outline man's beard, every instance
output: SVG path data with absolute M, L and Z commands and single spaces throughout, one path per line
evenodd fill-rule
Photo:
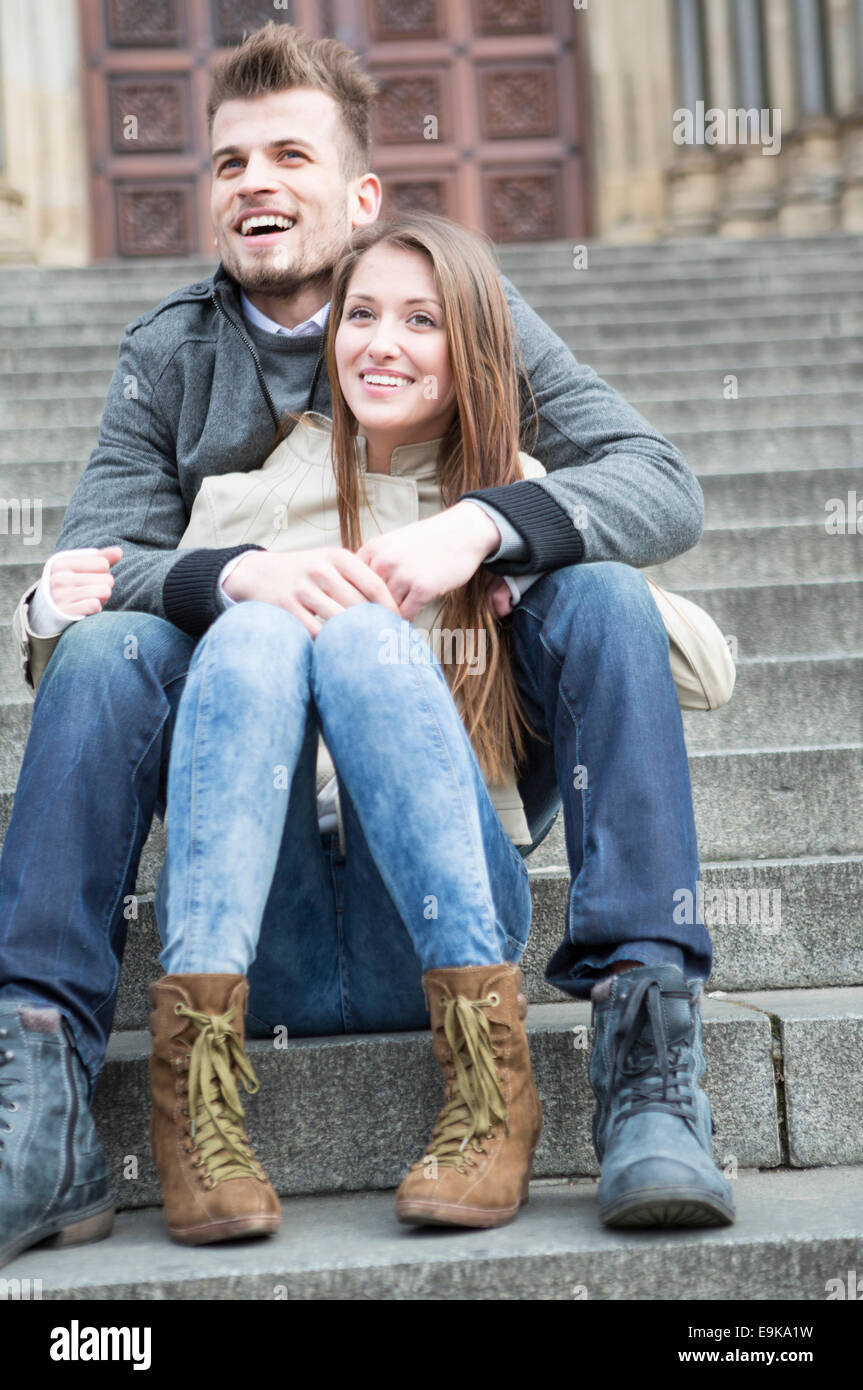
M 331 247 L 324 252 L 324 265 L 318 264 L 311 270 L 305 270 L 302 265 L 279 266 L 277 257 L 278 247 L 272 247 L 270 256 L 257 258 L 251 266 L 243 262 L 226 248 L 222 254 L 222 264 L 229 275 L 247 292 L 256 292 L 282 298 L 288 298 L 307 288 L 320 288 L 329 292 L 335 265 L 340 253 L 339 248 Z

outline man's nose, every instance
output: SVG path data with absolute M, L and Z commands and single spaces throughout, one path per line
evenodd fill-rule
M 274 189 L 278 187 L 276 169 L 271 159 L 261 152 L 252 152 L 246 164 L 238 186 L 235 186 L 237 192 L 246 196 L 252 193 Z

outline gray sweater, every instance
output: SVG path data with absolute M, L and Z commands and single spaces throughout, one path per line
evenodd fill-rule
M 98 443 L 70 501 L 56 549 L 121 544 L 124 558 L 114 567 L 115 585 L 106 608 L 142 610 L 164 617 L 192 635 L 199 635 L 225 610 L 217 588 L 219 574 L 228 558 L 246 548 L 177 551 L 194 499 L 205 476 L 259 468 L 272 449 L 281 412 L 313 408 L 327 415 L 332 407 L 322 335 L 294 338 L 265 333 L 243 320 L 236 284 L 220 268 L 213 277 L 178 291 L 126 329 L 102 418 Z M 486 566 L 494 573 L 531 574 L 585 561 L 614 560 L 640 567 L 660 563 L 696 545 L 704 523 L 701 488 L 680 454 L 589 367 L 578 363 L 561 339 L 529 308 L 509 280 L 501 278 L 538 410 L 538 433 L 534 439 L 534 419 L 523 411 L 523 447 L 543 463 L 549 477 L 464 494 L 483 498 L 506 516 L 526 544 L 520 560 L 504 557 Z

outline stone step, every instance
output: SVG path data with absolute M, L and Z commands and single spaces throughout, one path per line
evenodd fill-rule
M 805 468 L 776 471 L 702 475 L 700 480 L 705 501 L 705 518 L 707 526 L 789 524 L 805 521 L 824 523 L 828 516 L 827 502 L 832 499 L 843 498 L 851 515 L 854 507 L 848 504 L 848 494 L 857 491 L 863 500 L 859 465 L 843 468 Z
M 561 334 L 579 360 L 593 366 L 599 375 L 611 381 L 622 371 L 642 372 L 651 369 L 672 374 L 683 383 L 690 371 L 709 371 L 713 382 L 731 372 L 740 373 L 749 369 L 772 367 L 783 370 L 803 360 L 833 361 L 840 357 L 843 361 L 854 363 L 863 361 L 863 338 L 858 335 L 808 336 L 770 336 L 757 333 L 747 340 L 731 331 L 715 342 L 664 345 L 657 350 L 647 337 L 641 345 L 610 342 L 597 334 L 588 338 L 575 330 Z
M 781 526 L 747 526 L 706 528 L 701 539 L 693 549 L 664 564 L 649 568 L 646 572 L 661 585 L 672 590 L 693 587 L 707 588 L 719 584 L 731 573 L 742 583 L 792 583 L 796 578 L 863 577 L 863 549 L 856 531 L 830 535 L 822 523 L 805 522 Z
M 724 864 L 705 864 L 701 874 L 702 898 L 693 904 L 692 919 L 705 921 L 714 944 L 714 966 L 708 988 L 723 991 L 805 989 L 863 985 L 863 937 L 860 902 L 863 885 L 863 856 L 849 855 L 819 859 L 775 860 L 739 860 Z M 567 868 L 530 870 L 533 913 L 530 936 L 522 962 L 527 998 L 533 1003 L 565 1004 L 569 998 L 545 981 L 545 967 L 564 937 L 570 880 Z M 113 1026 L 119 1032 L 146 1028 L 148 1015 L 147 986 L 163 974 L 159 961 L 161 947 L 152 893 L 141 893 L 135 903 L 136 916 L 130 919 Z
M 718 711 L 684 711 L 684 728 L 689 752 L 750 749 L 763 750 L 780 740 L 798 746 L 863 741 L 863 653 L 839 658 L 751 659 L 737 662 L 737 676 L 731 701 Z
M 840 359 L 823 361 L 813 357 L 807 360 L 774 366 L 749 366 L 736 372 L 740 401 L 802 392 L 817 393 L 863 388 L 863 361 Z M 686 368 L 681 365 L 673 368 L 651 369 L 635 366 L 611 371 L 606 378 L 630 403 L 643 402 L 641 409 L 659 402 L 679 403 L 702 400 L 722 400 L 728 373 L 715 366 Z M 24 382 L 31 378 L 22 373 L 21 396 L 31 393 L 30 388 L 24 389 Z M 44 394 L 50 392 L 52 377 L 42 378 L 47 384 Z M 20 394 L 9 389 L 8 394 Z
M 739 1171 L 733 1186 L 738 1220 L 732 1227 L 711 1230 L 615 1232 L 601 1225 L 596 1210 L 594 1180 L 535 1180 L 528 1205 L 514 1223 L 492 1231 L 430 1232 L 402 1226 L 395 1219 L 392 1193 L 378 1192 L 290 1198 L 283 1203 L 283 1224 L 278 1236 L 262 1241 L 231 1242 L 191 1249 L 169 1241 L 160 1210 L 121 1211 L 110 1241 L 69 1250 L 34 1249 L 20 1256 L 2 1271 L 5 1279 L 39 1279 L 44 1300 L 205 1301 L 466 1301 L 533 1300 L 646 1301 L 823 1302 L 840 1285 L 848 1295 L 848 1270 L 858 1269 L 863 1228 L 863 1167 L 831 1167 L 801 1171 Z M 805 1350 L 808 1340 L 780 1344 L 763 1339 L 751 1344 L 764 1357 Z M 681 1324 L 680 1348 L 727 1352 L 718 1341 L 688 1342 Z M 783 1313 L 782 1323 L 811 1323 L 811 1308 L 799 1318 Z M 714 1326 L 706 1316 L 688 1314 L 689 1323 Z M 812 1355 L 821 1363 L 824 1338 Z M 830 1344 L 842 1342 L 842 1333 L 832 1332 Z M 845 1355 L 853 1356 L 850 1334 Z
M 670 325 L 713 322 L 720 323 L 761 320 L 766 324 L 780 322 L 787 317 L 800 318 L 808 316 L 822 324 L 834 315 L 858 316 L 863 310 L 863 294 L 850 289 L 846 276 L 844 292 L 839 288 L 831 292 L 811 292 L 801 276 L 795 289 L 782 293 L 761 291 L 752 287 L 729 285 L 720 293 L 713 293 L 708 286 L 699 294 L 671 289 L 660 295 L 644 295 L 638 290 L 625 297 L 613 289 L 592 297 L 582 296 L 578 282 L 540 289 L 533 285 L 520 290 L 538 314 L 557 330 L 560 323 L 591 326 L 607 325 L 609 333 L 616 334 L 618 328 L 632 323 Z M 107 304 L 101 317 L 109 318 L 110 308 Z
M 863 1055 L 863 990 L 814 990 L 765 991 L 735 996 L 738 1003 L 768 1012 L 777 1027 L 781 1053 L 790 1163 L 799 1167 L 816 1167 L 823 1163 L 859 1163 L 863 1154 L 863 1090 L 860 1085 L 860 1060 Z M 863 1185 L 857 1199 L 863 1212 Z
M 251 1040 L 247 1049 L 261 1084 L 260 1094 L 244 1102 L 249 1137 L 280 1195 L 396 1187 L 410 1163 L 421 1155 L 442 1101 L 442 1084 L 427 1031 L 387 1034 Z M 778 1122 L 771 1023 L 767 1013 L 708 998 L 703 1006 L 706 1083 L 715 1118 L 714 1154 L 719 1162 L 733 1157 L 738 1167 L 779 1167 L 783 1159 Z M 591 1005 L 573 1000 L 563 1004 L 533 1006 L 527 1015 L 533 1068 L 545 1116 L 533 1172 L 538 1177 L 597 1173 L 591 1137 L 592 1099 L 588 1077 Z M 94 1111 L 122 1208 L 158 1204 L 160 1193 L 149 1147 L 149 1032 L 114 1033 L 95 1098 Z M 138 1159 L 136 1179 L 122 1178 L 130 1158 Z
M 320 1300 L 585 1300 L 615 1302 L 619 1300 L 823 1300 L 848 1284 L 859 1245 L 860 1218 L 853 1201 L 860 1171 L 827 1169 L 801 1173 L 740 1173 L 735 1188 L 738 1224 L 723 1231 L 613 1233 L 600 1225 L 595 1209 L 594 1184 L 586 1180 L 536 1182 L 532 1187 L 530 1206 L 515 1223 L 492 1232 L 449 1232 L 443 1240 L 399 1226 L 389 1195 L 371 1194 L 291 1199 L 283 1204 L 284 1224 L 273 1240 L 209 1246 L 190 1254 L 168 1240 L 160 1212 L 121 1214 L 101 1264 L 96 1246 L 48 1255 L 42 1296 L 47 1299 Z M 38 1252 L 20 1257 L 12 1272 L 23 1279 L 43 1268 Z M 690 1343 L 681 1317 L 680 1346 L 709 1347 L 716 1358 L 736 1355 L 713 1342 Z M 760 1339 L 757 1351 L 742 1354 L 775 1363 L 781 1354 L 777 1345 Z M 808 1340 L 790 1343 L 793 1356 L 825 1361 L 821 1350 L 805 1352 Z M 832 1332 L 829 1344 L 838 1349 L 843 1339 Z
M 44 508 L 62 507 L 64 511 L 85 466 L 90 449 L 80 459 L 48 460 L 41 458 L 26 462 L 0 462 L 0 478 L 2 482 L 2 494 L 7 498 L 31 499 L 40 498 Z M 95 443 L 96 432 L 92 432 L 91 444 Z
M 680 449 L 693 471 L 699 474 L 765 471 L 810 468 L 815 464 L 825 468 L 847 467 L 856 464 L 863 455 L 863 430 L 858 426 L 816 422 L 806 425 L 749 428 L 732 425 L 724 429 L 676 430 L 672 442 Z
M 57 371 L 48 368 L 40 370 L 32 363 L 32 369 L 11 370 L 4 373 L 0 379 L 0 400 L 58 399 L 60 386 Z M 62 392 L 64 397 L 76 398 L 90 396 L 97 396 L 103 404 L 112 373 L 113 360 L 104 367 L 78 366 L 71 365 L 72 354 L 70 352 L 70 365 L 63 367 Z
M 791 584 L 734 585 L 712 588 L 708 591 L 697 589 L 680 590 L 689 598 L 707 608 L 727 638 L 734 637 L 739 659 L 756 657 L 791 658 L 803 655 L 844 657 L 846 653 L 863 650 L 863 584 L 856 579 L 818 580 Z
M 689 757 L 698 840 L 702 862 L 851 854 L 863 851 L 863 832 L 859 812 L 861 778 L 863 774 L 863 745 L 853 743 L 821 747 L 690 753 Z M 532 867 L 566 866 L 567 857 L 561 817 L 529 859 Z
M 103 371 L 106 391 L 116 364 L 119 340 L 114 333 L 82 351 L 80 347 L 68 344 L 61 336 L 53 345 L 30 346 L 26 344 L 0 347 L 0 372 L 10 374 L 13 378 L 23 373 L 40 373 L 47 372 L 64 375 L 74 370 Z M 53 379 L 61 390 L 56 374 Z
M 785 428 L 808 424 L 814 420 L 835 424 L 863 425 L 863 407 L 859 390 L 835 390 L 791 391 L 760 397 L 740 396 L 736 399 L 723 399 L 721 380 L 714 391 L 707 397 L 673 401 L 628 397 L 629 403 L 650 421 L 653 427 L 671 438 L 686 429 L 763 428 L 780 421 Z M 47 415 L 44 423 L 53 423 L 53 416 Z

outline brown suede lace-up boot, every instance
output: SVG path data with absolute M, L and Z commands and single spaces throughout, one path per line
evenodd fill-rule
M 170 1236 L 179 1243 L 195 1245 L 278 1231 L 282 1219 L 279 1200 L 254 1154 L 244 1129 L 238 1081 L 249 1095 L 258 1090 L 258 1082 L 244 1049 L 244 1020 L 248 987 L 242 975 L 169 975 L 149 986 L 150 1025 L 153 1041 L 150 1068 L 152 1104 L 151 1143 L 162 1186 L 165 1219 Z
M 430 1009 L 434 1052 L 446 1080 L 445 1100 L 425 1156 L 412 1166 L 396 1194 L 396 1215 L 403 1223 L 490 1227 L 510 1222 L 527 1199 L 532 1160 L 541 1129 L 541 1107 L 532 1076 L 528 1043 L 524 1022 L 527 1010 L 520 968 L 506 964 L 434 970 L 422 977 Z

